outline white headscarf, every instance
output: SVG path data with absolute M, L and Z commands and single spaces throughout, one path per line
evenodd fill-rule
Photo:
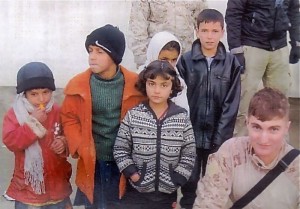
M 176 62 L 177 63 L 181 55 L 182 49 L 181 43 L 179 41 L 176 36 L 175 36 L 171 33 L 167 31 L 163 31 L 155 34 L 151 39 L 148 46 L 146 56 L 146 61 L 144 65 L 140 66 L 139 70 L 138 68 L 138 73 L 139 73 L 149 64 L 153 61 L 158 59 L 160 53 L 163 47 L 168 43 L 172 41 L 176 41 L 179 45 L 180 46 L 180 50 L 178 58 Z M 189 112 L 189 109 L 187 97 L 187 87 L 184 80 L 178 75 L 180 81 L 183 88 L 182 92 L 177 95 L 176 97 L 172 98 L 172 101 L 176 104 L 184 108 Z M 177 68 L 175 67 L 177 74 L 179 74 Z
M 43 173 L 43 165 L 44 163 L 42 154 L 42 150 L 37 139 L 33 144 L 28 147 L 25 151 L 24 170 L 25 182 L 27 185 L 30 183 L 32 188 L 36 194 L 40 194 L 45 193 L 45 189 Z M 28 114 L 32 112 L 35 108 L 26 98 L 23 92 L 19 94 L 18 93 L 13 104 L 13 109 L 15 114 L 18 121 L 21 126 L 26 122 L 33 119 L 35 123 L 39 123 L 35 126 L 30 126 L 35 134 L 40 138 L 41 138 L 45 135 L 40 133 L 46 133 L 46 129 L 35 119 Z M 46 112 L 50 112 L 54 103 L 54 99 L 52 95 L 51 99 L 46 106 Z

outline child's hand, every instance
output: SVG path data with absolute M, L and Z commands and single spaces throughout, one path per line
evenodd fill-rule
M 31 114 L 31 116 L 33 116 L 35 118 L 41 123 L 45 122 L 47 119 L 47 115 L 45 109 L 36 108 Z
M 56 136 L 54 139 L 54 140 L 51 145 L 51 149 L 57 154 L 61 154 L 66 150 L 65 137 L 63 136 Z
M 132 182 L 136 182 L 139 181 L 140 177 L 140 176 L 137 172 L 135 173 L 134 174 L 130 176 L 130 178 Z

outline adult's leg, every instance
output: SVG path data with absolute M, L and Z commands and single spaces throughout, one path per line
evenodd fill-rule
M 254 47 L 244 46 L 245 66 L 245 72 L 241 76 L 241 96 L 238 114 L 235 126 L 234 135 L 239 136 L 247 135 L 246 122 L 246 116 L 250 100 L 254 94 L 256 92 L 264 74 L 269 61 L 269 52 L 265 50 Z
M 291 84 L 291 78 L 289 62 L 289 51 L 287 45 L 286 47 L 279 49 L 275 51 L 269 52 L 269 60 L 270 60 L 265 73 L 263 77 L 263 82 L 265 87 L 268 87 L 275 88 L 281 91 L 282 93 L 287 94 L 290 88 Z

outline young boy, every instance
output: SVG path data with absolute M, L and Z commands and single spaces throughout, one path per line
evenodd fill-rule
M 119 198 L 119 182 L 121 187 L 120 192 L 124 192 L 125 183 L 120 181 L 120 173 L 116 164 L 113 158 L 113 147 L 118 130 L 120 121 L 128 110 L 139 103 L 144 99 L 143 95 L 135 89 L 134 85 L 137 78 L 137 74 L 129 71 L 120 65 L 125 49 L 125 39 L 124 35 L 118 28 L 108 24 L 95 30 L 87 36 L 85 46 L 88 53 L 90 68 L 71 79 L 64 90 L 65 98 L 63 102 L 61 114 L 62 123 L 68 143 L 71 155 L 78 160 L 76 176 L 76 184 L 78 187 L 74 205 L 85 205 L 86 208 L 100 208 L 111 209 L 117 207 Z
M 210 155 L 208 162 L 206 175 L 198 182 L 197 195 L 193 209 L 211 208 L 218 209 L 225 208 L 229 199 L 234 203 L 242 197 L 268 173 L 272 169 L 277 165 L 281 160 L 293 147 L 286 142 L 285 137 L 288 132 L 290 124 L 289 117 L 289 106 L 288 99 L 284 94 L 277 90 L 266 87 L 255 93 L 249 104 L 247 119 L 247 127 L 249 136 L 231 138 L 224 143 L 216 153 Z M 299 154 L 282 173 L 267 186 L 263 186 L 264 190 L 243 208 L 258 208 L 256 209 L 277 208 L 294 209 L 300 207 L 299 196 L 299 171 L 300 159 Z
M 198 39 L 193 42 L 192 50 L 182 55 L 177 65 L 178 71 L 185 81 L 187 85 L 187 96 L 190 108 L 190 116 L 194 131 L 197 150 L 197 160 L 194 171 L 190 180 L 182 189 L 183 198 L 181 200 L 181 207 L 191 209 L 194 201 L 196 186 L 201 174 L 203 176 L 205 171 L 208 155 L 216 151 L 221 144 L 226 140 L 232 137 L 235 122 L 239 104 L 240 92 L 240 65 L 234 56 L 227 53 L 225 47 L 220 41 L 224 33 L 224 19 L 221 13 L 214 9 L 205 9 L 198 15 L 197 22 L 197 30 L 196 32 Z
M 170 100 L 173 97 L 182 90 L 178 76 L 171 64 L 166 61 L 160 61 L 156 60 L 149 64 L 139 75 L 139 79 L 136 86 L 144 95 L 148 97 L 148 101 L 144 102 L 128 111 L 120 127 L 114 147 L 114 156 L 120 170 L 129 180 L 128 189 L 124 197 L 122 204 L 122 208 L 138 209 L 171 209 L 174 202 L 176 202 L 178 187 L 186 183 L 190 176 L 193 168 L 196 155 L 194 136 L 191 123 L 187 111 L 183 108 L 178 106 Z
M 38 62 L 32 62 L 25 65 L 18 71 L 17 78 L 17 95 L 12 108 L 8 110 L 3 121 L 3 142 L 9 150 L 13 152 L 15 156 L 15 164 L 14 173 L 11 182 L 7 191 L 7 195 L 15 199 L 15 209 L 28 209 L 32 208 L 41 209 L 66 209 L 72 207 L 69 198 L 72 191 L 71 185 L 69 181 L 71 176 L 71 165 L 67 161 L 68 152 L 66 140 L 61 131 L 59 117 L 59 108 L 54 102 L 54 97 L 52 93 L 55 89 L 54 79 L 51 70 L 44 63 Z
M 181 54 L 182 48 L 182 47 L 179 41 L 174 35 L 169 32 L 165 31 L 163 31 L 155 34 L 151 39 L 148 46 L 146 56 L 147 54 L 147 58 L 145 64 L 141 66 L 139 71 L 141 71 L 150 63 L 155 60 L 163 60 L 167 61 L 173 66 L 177 73 L 178 73 L 176 66 L 176 65 Z M 183 87 L 182 91 L 175 97 L 172 98 L 172 101 L 176 104 L 184 108 L 189 112 L 189 108 L 187 99 L 186 90 L 186 85 L 184 81 L 181 77 L 180 78 L 179 76 L 180 82 Z

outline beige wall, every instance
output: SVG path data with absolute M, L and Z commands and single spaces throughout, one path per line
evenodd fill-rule
M 60 1 L 48 0 L 50 1 L 40 0 L 23 1 L 13 0 L 0 0 L 0 6 L 1 10 L 0 15 L 0 70 L 1 74 L 0 79 L 0 86 L 14 86 L 16 83 L 16 74 L 19 68 L 26 63 L 32 61 L 41 61 L 46 63 L 53 70 L 56 81 L 56 85 L 63 88 L 67 82 L 71 77 L 87 68 L 87 53 L 84 45 L 86 37 L 91 31 L 108 23 L 118 26 L 126 35 L 128 28 L 129 13 L 131 6 L 130 1 L 110 1 L 68 0 Z M 130 68 L 134 66 L 131 52 L 126 49 L 124 60 L 123 64 Z
M 71 77 L 87 68 L 87 54 L 84 46 L 85 38 L 91 31 L 108 23 L 116 25 L 126 34 L 128 34 L 128 26 L 131 4 L 131 0 L 53 0 L 32 0 L 28 1 L 10 0 L 0 0 L 0 6 L 1 10 L 0 15 L 0 74 L 0 86 L 15 86 L 16 82 L 16 74 L 19 68 L 26 63 L 32 61 L 43 61 L 53 70 L 57 87 L 64 87 Z M 291 65 L 292 84 L 290 94 L 291 97 L 300 97 L 300 74 L 299 65 Z M 226 9 L 227 0 L 207 0 L 208 7 L 217 9 L 224 14 Z M 135 70 L 135 66 L 131 50 L 126 49 L 122 64 L 130 69 Z M 226 33 L 222 41 L 227 45 Z

